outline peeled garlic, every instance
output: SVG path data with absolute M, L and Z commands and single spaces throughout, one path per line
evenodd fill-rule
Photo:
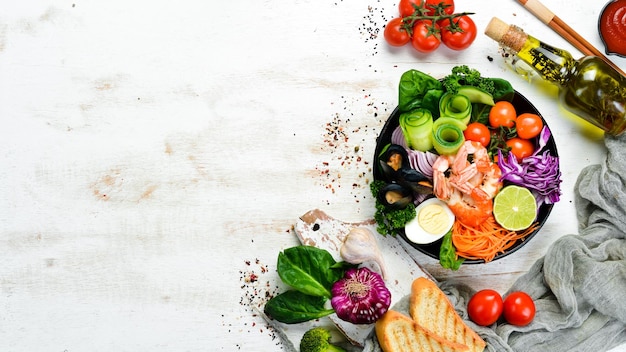
M 369 229 L 362 227 L 358 227 L 350 230 L 346 237 L 340 250 L 340 254 L 344 261 L 353 264 L 361 264 L 370 261 L 376 262 L 381 272 L 381 277 L 386 278 L 386 271 L 384 261 L 374 234 Z

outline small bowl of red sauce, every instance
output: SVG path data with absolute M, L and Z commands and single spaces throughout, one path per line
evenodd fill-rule
M 626 57 L 626 0 L 612 0 L 605 5 L 600 14 L 598 21 L 598 29 L 602 40 L 605 46 L 605 51 L 607 55 L 616 55 Z

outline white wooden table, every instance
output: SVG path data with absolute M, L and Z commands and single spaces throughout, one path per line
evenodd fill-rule
M 66 0 L 3 1 L 0 13 L 0 327 L 0 351 L 273 351 L 279 349 L 275 335 L 248 305 L 279 289 L 274 262 L 279 251 L 298 243 L 290 227 L 307 211 L 317 207 L 338 218 L 355 222 L 373 217 L 374 208 L 369 186 L 375 138 L 397 102 L 397 83 L 401 73 L 412 67 L 440 77 L 457 64 L 468 64 L 486 75 L 505 78 L 536 105 L 552 128 L 561 159 L 563 195 L 540 234 L 516 254 L 486 265 L 468 265 L 456 272 L 441 269 L 436 260 L 421 255 L 421 264 L 439 279 L 457 277 L 477 289 L 490 287 L 503 292 L 561 235 L 577 232 L 572 187 L 581 168 L 601 161 L 605 154 L 601 135 L 563 111 L 557 104 L 555 88 L 528 82 L 511 72 L 499 56 L 497 44 L 481 33 L 494 15 L 578 56 L 578 52 L 514 1 L 456 0 L 457 11 L 472 11 L 480 33 L 470 49 L 458 53 L 443 48 L 430 55 L 419 55 L 408 47 L 393 50 L 383 42 L 383 25 L 397 14 L 397 0 L 195 1 L 98 1 Z M 546 5 L 598 47 L 603 48 L 595 28 L 602 3 L 543 0 Z M 626 60 L 614 58 L 616 63 L 626 70 Z

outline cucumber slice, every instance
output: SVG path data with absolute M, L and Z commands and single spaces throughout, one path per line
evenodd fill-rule
M 458 89 L 458 94 L 465 96 L 473 103 L 479 103 L 491 106 L 496 105 L 492 95 L 486 91 L 477 87 L 471 86 L 463 86 Z
M 466 125 L 470 122 L 472 107 L 470 99 L 464 95 L 459 94 L 445 93 L 442 97 L 439 103 L 440 113 L 441 117 L 449 117 L 454 118 L 462 122 Z
M 455 154 L 465 141 L 462 129 L 456 124 L 441 123 L 437 127 L 433 129 L 432 138 L 433 145 L 436 151 L 441 155 L 450 155 Z M 442 120 L 440 119 L 436 121 Z

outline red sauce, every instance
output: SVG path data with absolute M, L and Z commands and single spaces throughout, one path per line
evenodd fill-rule
M 626 0 L 613 0 L 605 5 L 605 6 L 601 13 L 598 24 L 600 36 L 605 45 L 607 54 L 614 54 L 626 57 Z

